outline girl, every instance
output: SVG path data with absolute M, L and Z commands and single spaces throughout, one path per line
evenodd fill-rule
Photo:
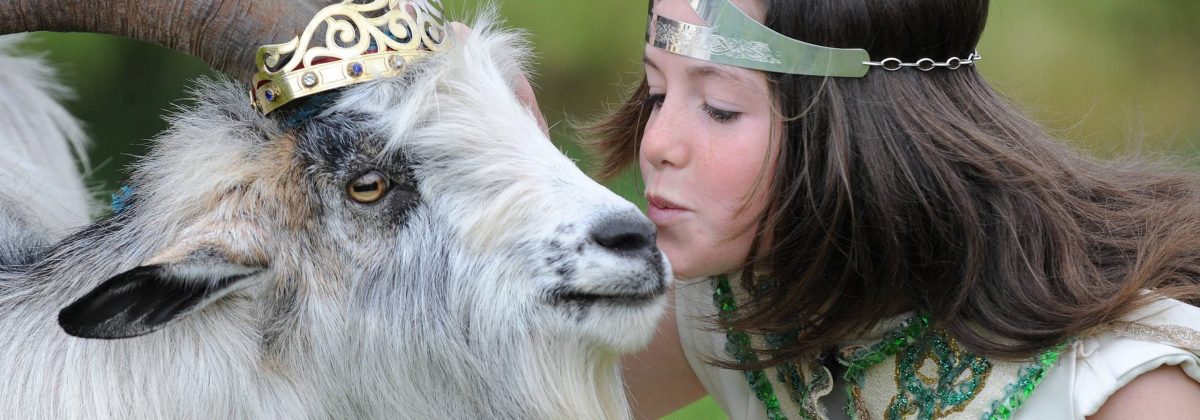
M 658 243 L 671 260 L 678 279 L 675 312 L 647 351 L 625 362 L 629 392 L 639 417 L 658 417 L 710 392 L 731 418 L 1153 418 L 1188 417 L 1200 412 L 1200 310 L 1191 305 L 1200 295 L 1200 177 L 1140 162 L 1103 163 L 1084 157 L 1059 144 L 990 89 L 973 66 L 989 5 L 983 0 L 652 0 L 645 56 L 646 79 L 628 102 L 594 128 L 608 176 L 637 161 L 645 182 L 650 217 L 659 226 Z

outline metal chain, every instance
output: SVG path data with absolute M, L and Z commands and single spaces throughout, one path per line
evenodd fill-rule
M 928 58 L 924 58 L 912 63 L 904 63 L 900 59 L 892 57 L 877 62 L 869 61 L 863 62 L 864 65 L 881 67 L 885 70 L 890 71 L 894 71 L 899 70 L 904 67 L 915 67 L 922 71 L 929 71 L 941 66 L 951 70 L 959 69 L 962 65 L 972 65 L 977 61 L 981 60 L 982 58 L 977 51 L 968 55 L 965 59 L 953 57 L 944 62 L 936 62 L 932 59 Z

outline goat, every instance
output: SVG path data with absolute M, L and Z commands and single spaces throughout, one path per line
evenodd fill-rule
M 29 147 L 30 170 L 62 175 L 38 191 L 9 181 L 0 190 L 0 418 L 609 418 L 629 416 L 616 363 L 619 355 L 646 345 L 664 308 L 670 266 L 654 244 L 653 227 L 637 208 L 588 178 L 551 143 L 509 85 L 530 54 L 517 33 L 499 28 L 486 16 L 451 48 L 411 66 L 405 75 L 341 88 L 318 114 L 295 124 L 248 107 L 244 84 L 226 79 L 200 81 L 192 94 L 194 104 L 170 117 L 168 128 L 133 169 L 120 210 L 64 236 L 60 233 L 73 223 L 85 223 L 87 199 L 70 153 L 81 137 L 79 126 L 48 98 L 46 73 L 0 69 L 0 121 L 25 129 L 0 128 L 0 148 Z M 94 25 L 113 16 L 27 21 L 0 18 L 0 33 Z M 238 14 L 246 4 L 229 1 L 210 8 L 187 1 L 176 15 Z M 218 26 L 235 21 L 222 15 L 199 20 Z M 215 66 L 242 78 L 240 67 L 227 63 Z M 44 218 L 58 205 L 68 217 Z M 15 90 L 40 98 L 33 101 L 9 94 Z M 176 40 L 186 37 L 139 31 Z

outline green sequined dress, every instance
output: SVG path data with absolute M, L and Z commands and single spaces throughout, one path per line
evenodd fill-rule
M 740 296 L 736 285 L 722 278 L 677 284 L 676 307 L 681 339 L 690 364 L 704 385 L 732 419 L 1020 419 L 1079 418 L 1095 413 L 1108 395 L 1143 372 L 1162 365 L 1178 365 L 1199 382 L 1200 378 L 1200 309 L 1167 299 L 1137 312 L 1097 334 L 1061 344 L 1025 361 L 992 361 L 962 349 L 952 338 L 920 314 L 909 314 L 879 323 L 872 331 L 839 347 L 837 357 L 843 374 L 836 378 L 816 359 L 763 370 L 742 372 L 716 368 L 704 362 L 713 358 L 744 361 L 755 360 L 748 347 L 776 345 L 790 339 L 785 336 L 761 337 L 738 331 L 712 331 L 708 320 L 734 309 Z

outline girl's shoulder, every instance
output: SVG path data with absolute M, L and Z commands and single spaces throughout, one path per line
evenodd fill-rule
M 1096 413 L 1109 397 L 1141 375 L 1164 366 L 1178 366 L 1191 378 L 1200 382 L 1200 309 L 1176 300 L 1163 299 L 1125 317 L 1122 321 L 1101 328 L 1095 333 L 1075 341 L 1061 354 L 1059 364 L 1047 373 L 1044 382 L 1029 399 L 1017 418 L 1082 418 Z

